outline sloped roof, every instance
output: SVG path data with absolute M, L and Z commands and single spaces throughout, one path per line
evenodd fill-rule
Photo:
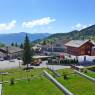
M 64 45 L 66 46 L 75 47 L 79 47 L 83 45 L 84 44 L 90 40 L 72 40 L 68 42 Z M 91 43 L 93 44 L 92 41 Z
M 1 47 L 0 49 L 1 49 L 7 52 L 8 50 L 8 53 L 13 53 L 18 52 L 24 50 L 18 47 L 12 46 L 7 46 L 5 47 Z
M 3 57 L 6 55 L 2 52 L 0 52 L 0 58 L 2 56 Z

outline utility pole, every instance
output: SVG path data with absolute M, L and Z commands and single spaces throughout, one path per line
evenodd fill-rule
M 53 59 L 53 45 L 51 41 L 51 53 Z M 51 58 L 52 66 L 52 71 L 53 69 L 53 60 Z

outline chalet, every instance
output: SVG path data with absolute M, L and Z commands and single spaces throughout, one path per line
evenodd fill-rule
M 92 41 L 88 40 L 72 40 L 68 42 L 65 44 L 65 51 L 66 53 L 78 56 L 81 55 L 92 55 L 92 48 L 94 47 L 94 43 Z
M 94 56 L 95 56 L 95 46 L 93 47 L 92 48 L 91 55 Z
M 0 50 L 0 57 L 3 57 L 5 59 L 12 58 L 10 59 L 21 57 L 23 52 L 23 49 L 19 48 L 20 47 L 8 46 L 4 46 L 6 47 L 1 47 Z

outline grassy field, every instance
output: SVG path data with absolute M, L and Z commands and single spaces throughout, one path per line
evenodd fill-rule
M 28 78 L 32 77 L 31 78 L 31 79 L 30 81 L 26 80 L 14 81 L 17 82 L 13 85 L 10 85 L 10 83 L 4 83 L 3 88 L 3 95 L 64 95 L 57 87 L 46 78 L 43 76 L 42 77 L 42 73 L 43 69 L 34 69 L 29 71 L 31 72 L 22 71 L 24 70 L 14 69 L 10 69 L 12 70 L 8 70 L 6 71 L 10 73 L 10 74 L 3 77 L 5 82 L 7 79 L 7 81 L 11 79 L 11 78 L 15 78 L 15 80 L 19 78 L 27 78 L 27 72 L 28 74 Z
M 63 72 L 68 73 L 68 79 L 66 80 L 63 79 L 63 76 L 58 78 L 55 78 L 66 87 L 73 93 L 76 95 L 95 95 L 95 83 L 92 82 L 84 78 L 79 76 L 80 75 L 74 74 L 74 71 L 70 69 L 65 69 L 67 70 L 60 70 L 56 71 L 63 75 Z
M 55 75 L 50 71 L 44 68 L 42 69 L 33 69 L 28 72 L 24 71 L 20 69 L 16 69 L 4 70 L 1 72 L 9 72 L 9 74 L 4 76 L 3 79 L 3 81 L 10 81 L 11 78 L 17 79 L 26 78 L 31 78 L 31 80 L 30 81 L 26 80 L 15 81 L 16 83 L 14 85 L 10 86 L 10 83 L 4 83 L 3 88 L 3 95 L 63 95 L 63 94 L 54 84 L 49 81 L 51 80 L 49 80 L 43 76 L 41 75 L 43 75 L 43 71 L 44 69 L 48 71 L 51 74 L 61 83 L 68 89 L 73 93 L 76 95 L 95 95 L 95 83 L 92 82 L 76 74 L 73 73 L 75 72 L 71 69 L 58 70 L 57 72 L 61 74 L 62 76 L 60 77 L 55 77 Z M 68 79 L 66 80 L 64 80 L 63 75 L 64 73 L 64 72 L 68 74 Z M 90 76 L 90 74 L 94 76 L 95 74 L 91 72 L 90 73 L 86 73 L 89 74 Z M 2 77 L 0 77 L 0 80 L 2 80 Z
M 91 77 L 95 78 L 95 72 L 93 72 L 89 70 L 88 69 L 87 73 L 83 73 Z
M 4 84 L 3 89 L 3 95 L 63 95 L 63 94 L 58 88 L 57 89 L 55 85 L 51 83 L 48 79 L 44 78 L 36 78 L 30 81 L 26 81 L 26 80 L 16 82 L 15 84 L 11 86 L 8 84 Z
M 95 78 L 95 72 L 91 71 L 91 70 L 87 70 L 87 74 L 86 72 L 85 74 L 91 77 Z M 95 66 L 91 66 L 85 68 L 87 69 L 92 68 L 93 70 L 93 67 L 95 68 Z

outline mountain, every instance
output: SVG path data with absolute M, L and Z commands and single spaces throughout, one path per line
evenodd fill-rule
M 11 44 L 12 42 L 15 43 L 17 42 L 19 44 L 23 42 L 24 40 L 24 38 L 26 34 L 25 32 L 21 32 L 19 33 L 5 34 L 0 34 L 0 42 L 6 44 Z M 38 40 L 39 39 L 43 39 L 51 35 L 48 33 L 34 33 L 36 34 L 27 33 L 27 34 L 29 37 L 30 41 Z
M 90 26 L 81 30 L 80 31 L 76 30 L 66 33 L 58 33 L 51 35 L 44 40 L 47 40 L 45 41 L 52 42 L 50 41 L 55 42 L 59 40 L 63 40 L 61 39 L 65 40 L 63 39 L 67 40 L 65 39 L 69 40 L 74 39 L 72 40 L 77 39 L 91 39 L 95 40 L 95 25 L 91 25 L 93 26 Z

